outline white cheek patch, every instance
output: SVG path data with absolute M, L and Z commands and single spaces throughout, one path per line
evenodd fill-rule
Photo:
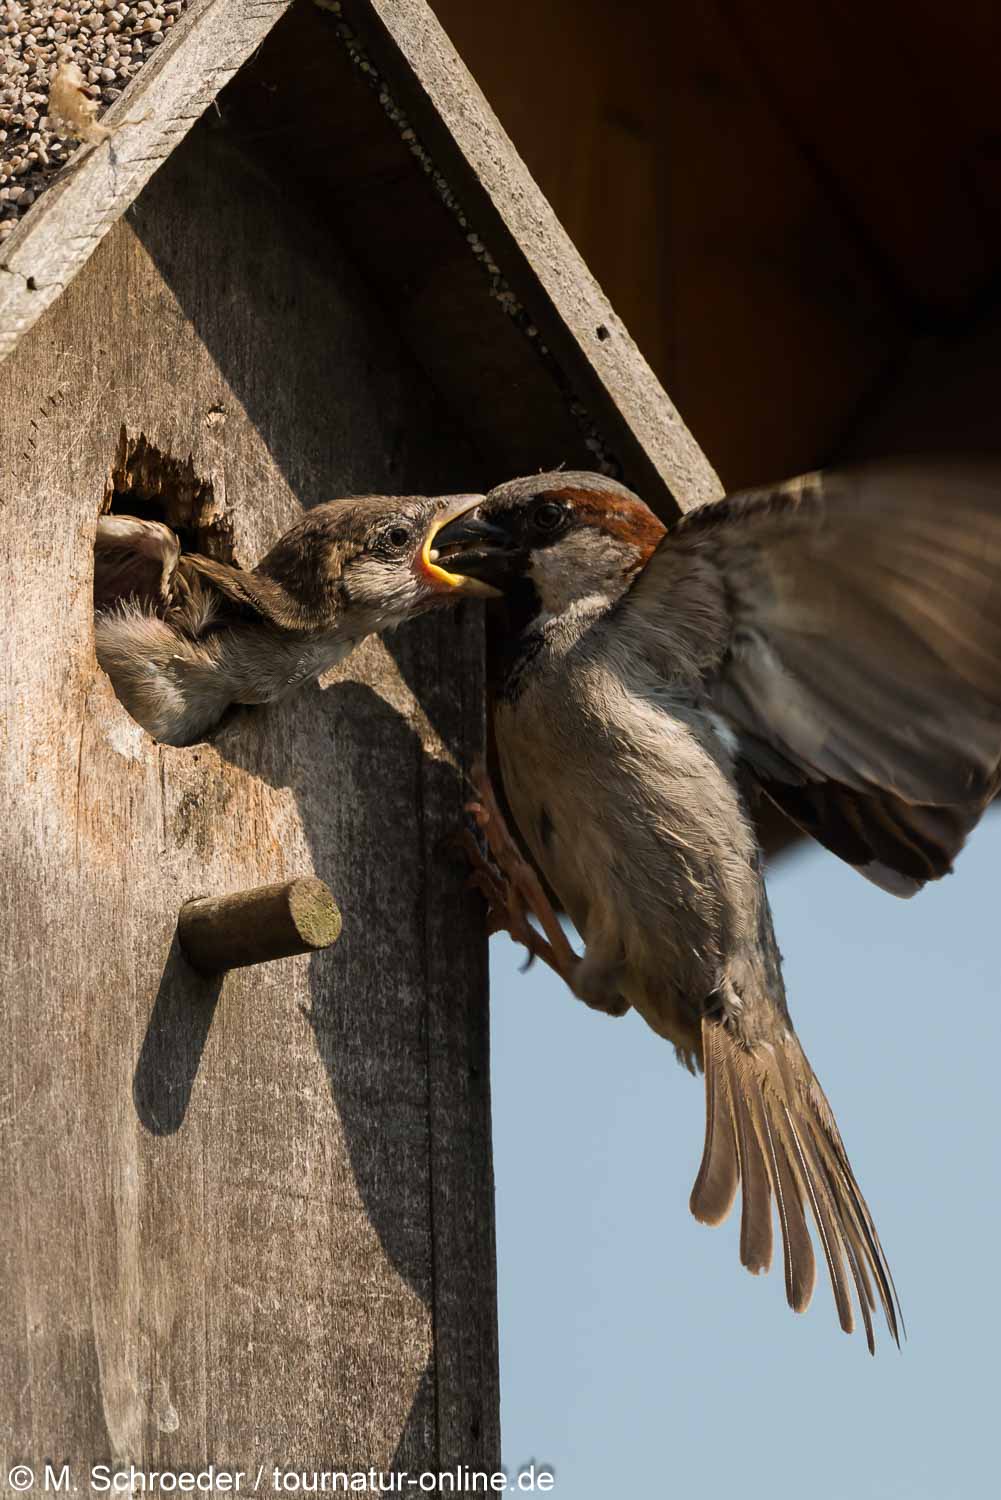
M 532 555 L 529 573 L 538 593 L 543 610 L 550 616 L 558 615 L 587 596 L 600 593 L 616 597 L 623 587 L 625 570 L 635 562 L 636 549 L 594 527 L 582 527 L 573 530 L 551 546 L 539 548 Z
M 416 589 L 416 581 L 409 565 L 389 563 L 377 557 L 362 555 L 353 561 L 345 577 L 348 590 L 350 622 L 348 626 L 366 621 L 363 634 L 404 618 L 411 606 Z

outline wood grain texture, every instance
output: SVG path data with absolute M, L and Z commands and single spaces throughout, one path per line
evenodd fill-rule
M 20 337 L 73 279 L 101 240 L 286 9 L 292 0 L 195 0 L 135 80 L 101 120 L 113 135 L 98 147 L 81 146 L 55 183 L 42 195 L 0 250 L 0 360 L 7 357 Z
M 463 427 L 481 456 L 488 482 L 565 463 L 585 468 L 595 462 L 555 361 L 540 358 L 537 348 L 491 294 L 492 282 L 470 248 L 466 229 L 443 202 L 370 84 L 339 39 L 337 17 L 310 4 L 294 6 L 273 30 L 256 56 L 221 94 L 219 126 L 260 168 L 262 193 L 293 191 L 314 222 L 349 249 L 372 292 L 449 408 L 462 414 Z
M 876 10 L 842 4 L 721 0 L 608 3 L 604 0 L 511 0 L 503 7 L 430 0 L 437 14 L 546 196 L 728 487 L 766 482 L 848 457 L 910 355 L 910 340 L 968 338 L 989 317 L 1001 269 L 1001 152 L 998 148 L 996 72 L 1001 48 L 1001 9 L 985 0 L 970 0 L 944 24 L 932 0 L 885 0 Z M 934 448 L 937 415 L 925 445 Z
M 204 124 L 191 133 L 0 370 L 0 609 L 5 650 L 0 755 L 4 879 L 0 891 L 0 1195 L 0 1426 L 11 1454 L 177 1467 L 191 1464 L 407 1467 L 498 1460 L 492 1185 L 490 1170 L 485 946 L 480 909 L 445 845 L 462 818 L 462 771 L 483 742 L 480 614 L 438 617 L 360 648 L 331 680 L 273 709 L 241 711 L 209 741 L 185 750 L 157 746 L 126 715 L 94 661 L 91 618 L 92 536 L 122 428 L 191 465 L 232 521 L 238 560 L 252 562 L 304 507 L 348 492 L 439 492 L 476 481 L 478 460 L 340 249 Z M 172 936 L 179 906 L 192 894 L 246 888 L 311 872 L 328 883 L 343 911 L 343 936 L 329 951 L 203 981 L 184 965 Z

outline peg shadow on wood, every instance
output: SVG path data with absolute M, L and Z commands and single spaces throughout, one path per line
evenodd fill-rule
M 206 977 L 197 974 L 183 958 L 174 932 L 133 1078 L 133 1100 L 141 1123 L 155 1136 L 173 1135 L 183 1124 L 225 975 Z

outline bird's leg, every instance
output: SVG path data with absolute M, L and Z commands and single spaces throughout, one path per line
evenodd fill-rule
M 506 824 L 486 769 L 482 762 L 476 762 L 470 777 L 477 797 L 466 805 L 484 836 L 497 870 L 482 855 L 475 839 L 470 834 L 464 842 L 473 868 L 472 882 L 487 898 L 491 931 L 505 931 L 556 972 L 571 989 L 575 989 L 574 976 L 581 962 L 569 942 L 536 873 L 522 855 Z M 543 937 L 534 929 L 527 918 L 533 915 L 542 927 Z
M 480 891 L 488 905 L 488 933 L 505 932 L 528 950 L 530 960 L 540 958 L 559 973 L 549 944 L 530 923 L 520 894 L 490 858 L 485 857 L 474 834 L 468 829 L 463 832 L 462 842 L 471 870 L 469 884 Z

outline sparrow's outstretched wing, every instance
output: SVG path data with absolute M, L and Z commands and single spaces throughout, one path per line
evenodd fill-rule
M 989 466 L 885 466 L 810 475 L 782 487 L 739 494 L 688 514 L 669 531 L 621 606 L 623 625 L 643 625 L 643 640 L 656 642 L 656 666 L 669 678 L 682 668 L 703 675 L 709 706 L 737 733 L 742 755 L 770 796 L 801 826 L 886 888 L 905 895 L 945 872 L 997 786 L 1001 744 L 1001 472 Z

